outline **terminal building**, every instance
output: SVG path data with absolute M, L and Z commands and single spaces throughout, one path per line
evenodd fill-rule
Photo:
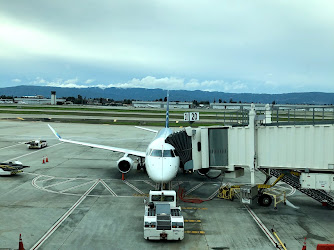
M 313 109 L 316 111 L 334 111 L 334 106 L 332 105 L 308 105 L 300 104 L 302 105 L 296 104 L 273 104 L 271 105 L 270 105 L 272 110 L 290 110 L 309 111 L 313 111 Z M 251 103 L 210 103 L 210 107 L 211 109 L 242 110 L 248 110 L 248 112 L 251 108 Z M 256 104 L 256 109 L 259 110 L 264 110 L 267 108 L 265 108 L 267 104 Z
M 18 104 L 23 104 L 42 105 L 60 105 L 65 104 L 66 100 L 67 99 L 59 98 L 57 100 L 56 95 L 56 91 L 51 91 L 51 98 L 45 98 L 45 97 L 41 95 L 29 96 L 23 96 L 19 98 L 14 98 L 14 102 Z

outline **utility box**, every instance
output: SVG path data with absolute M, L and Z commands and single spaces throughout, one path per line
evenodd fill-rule
M 316 189 L 327 190 L 334 190 L 334 174 L 318 173 L 302 173 L 300 177 L 300 183 L 302 188 Z
M 247 204 L 251 205 L 253 200 L 258 194 L 258 186 L 256 185 L 252 186 L 250 185 L 245 185 L 240 188 L 240 200 L 242 204 Z
M 233 171 L 228 171 L 224 172 L 224 178 L 237 178 L 243 176 L 244 176 L 244 168 L 235 168 L 235 170 Z

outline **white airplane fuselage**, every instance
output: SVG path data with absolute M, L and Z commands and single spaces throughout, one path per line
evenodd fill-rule
M 154 139 L 149 145 L 146 151 L 145 163 L 146 169 L 148 175 L 154 182 L 159 183 L 167 183 L 171 181 L 177 174 L 180 164 L 180 160 L 179 156 L 176 156 L 175 152 L 175 148 L 171 145 L 165 142 L 165 140 L 169 135 L 173 133 L 170 128 L 162 128 L 158 133 Z

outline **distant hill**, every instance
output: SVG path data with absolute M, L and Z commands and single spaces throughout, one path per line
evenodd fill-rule
M 299 93 L 271 94 L 232 93 L 218 92 L 195 91 L 177 90 L 171 90 L 170 95 L 172 101 L 192 101 L 192 100 L 213 102 L 215 99 L 217 103 L 221 99 L 224 101 L 229 102 L 231 99 L 236 102 L 272 103 L 274 101 L 279 104 L 334 104 L 334 93 L 311 92 Z M 158 89 L 128 88 L 129 89 L 119 88 L 109 88 L 103 89 L 95 87 L 93 88 L 66 88 L 39 86 L 23 86 L 0 88 L 0 95 L 15 96 L 19 97 L 29 95 L 42 95 L 46 97 L 51 97 L 51 91 L 56 91 L 57 98 L 73 96 L 76 97 L 80 95 L 87 98 L 108 98 L 116 100 L 132 99 L 135 100 L 151 101 L 162 98 L 163 99 L 166 95 L 166 90 Z

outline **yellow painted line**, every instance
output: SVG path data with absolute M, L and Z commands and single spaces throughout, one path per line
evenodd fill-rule
M 186 210 L 187 209 L 192 210 L 190 209 L 197 210 L 207 210 L 207 208 L 203 208 L 193 207 L 183 207 L 181 208 Z
M 199 223 L 202 221 L 200 220 L 184 220 L 184 222 L 195 223 Z
M 25 120 L 23 118 L 19 117 L 17 117 L 17 119 L 21 120 Z
M 185 233 L 190 234 L 205 234 L 205 232 L 203 231 L 184 231 Z
M 148 194 L 140 194 L 136 193 L 132 195 L 134 196 L 147 197 L 150 195 Z

